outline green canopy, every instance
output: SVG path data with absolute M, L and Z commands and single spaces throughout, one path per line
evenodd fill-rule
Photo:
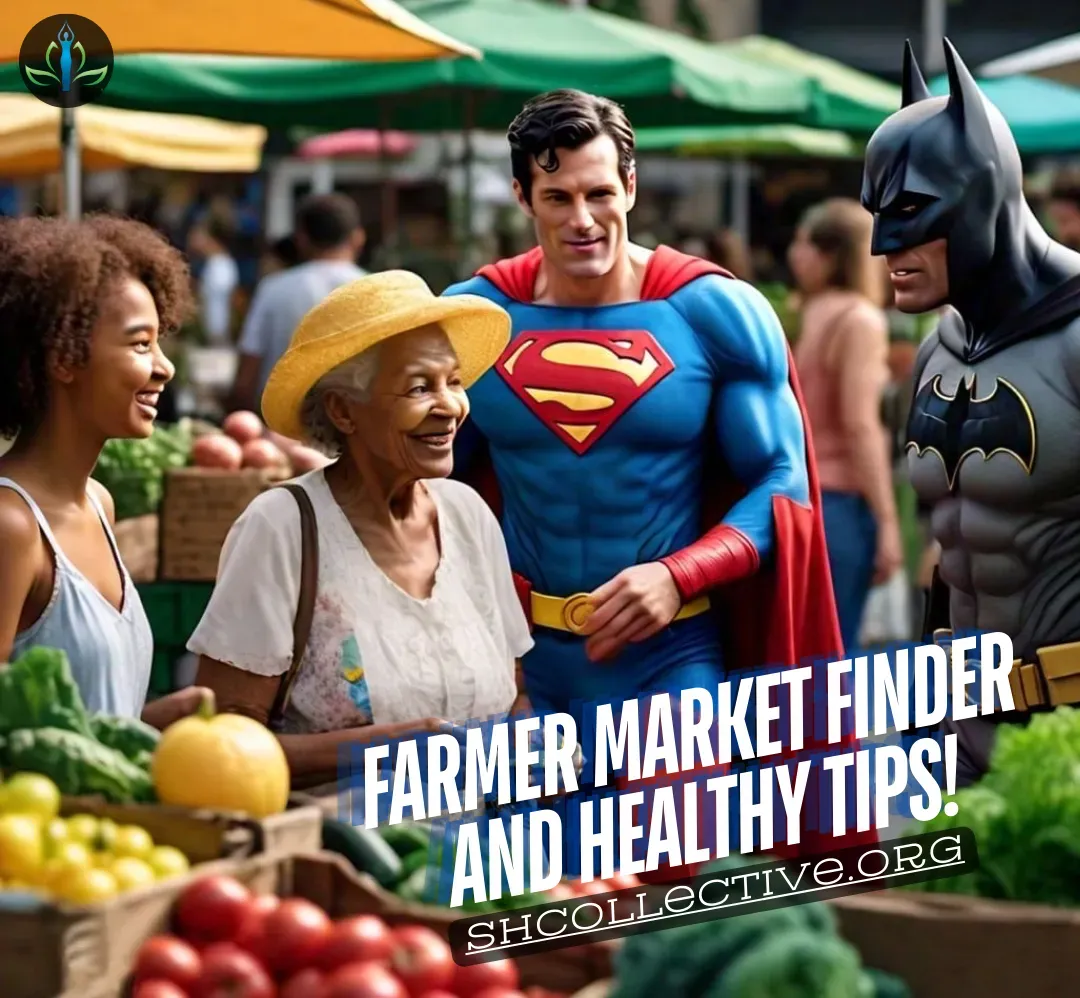
M 759 65 L 785 70 L 818 84 L 813 110 L 801 123 L 821 128 L 847 132 L 870 134 L 888 115 L 900 108 L 900 89 L 871 75 L 855 70 L 842 63 L 798 48 L 779 40 L 763 36 L 749 36 L 716 46 L 723 52 L 754 61 Z
M 719 126 L 654 128 L 637 130 L 636 145 L 639 151 L 673 150 L 681 155 L 718 157 L 797 156 L 819 158 L 851 158 L 861 156 L 863 145 L 844 132 L 793 125 L 751 125 L 747 126 Z
M 380 127 L 419 131 L 477 129 L 504 130 L 529 96 L 558 87 L 574 87 L 609 96 L 623 103 L 636 127 L 700 124 L 780 123 L 800 119 L 814 107 L 818 88 L 812 80 L 791 71 L 674 33 L 593 10 L 537 0 L 404 0 L 403 6 L 429 24 L 482 51 L 484 59 L 387 64 L 198 56 L 119 56 L 102 103 L 137 110 L 183 112 L 278 127 L 301 125 L 324 128 Z M 17 90 L 23 87 L 16 66 L 0 66 L 0 89 Z
M 1046 79 L 1027 76 L 980 79 L 979 85 L 985 95 L 1006 118 L 1022 153 L 1033 155 L 1063 154 L 1080 151 L 1080 88 Z M 947 78 L 941 77 L 931 81 L 930 88 L 935 95 L 944 95 L 949 93 Z

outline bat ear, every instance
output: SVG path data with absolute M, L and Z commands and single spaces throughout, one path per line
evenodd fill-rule
M 949 40 L 945 38 L 943 42 L 949 86 L 949 97 L 948 108 L 951 115 L 962 128 L 968 129 L 977 124 L 984 124 L 989 128 L 983 96 L 974 78 Z
M 928 99 L 932 96 L 918 65 L 910 40 L 906 40 L 905 45 L 903 65 L 902 94 L 902 107 L 906 107 L 916 102 Z

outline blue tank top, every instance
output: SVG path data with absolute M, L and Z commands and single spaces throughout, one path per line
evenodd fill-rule
M 10 479 L 0 477 L 0 486 L 17 492 L 30 507 L 53 554 L 55 566 L 53 589 L 49 602 L 38 619 L 13 639 L 12 660 L 31 647 L 42 646 L 63 650 L 69 658 L 74 678 L 89 712 L 117 716 L 140 717 L 148 690 L 153 654 L 153 634 L 137 591 L 122 562 L 107 518 L 95 496 L 90 495 L 122 575 L 123 591 L 122 608 L 119 612 L 83 574 L 69 561 L 58 545 L 44 514 L 26 491 Z

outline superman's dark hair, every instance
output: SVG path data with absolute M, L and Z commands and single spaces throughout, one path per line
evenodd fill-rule
M 513 121 L 508 130 L 513 175 L 520 185 L 526 202 L 531 202 L 532 174 L 533 161 L 545 172 L 555 172 L 559 167 L 557 149 L 575 150 L 603 135 L 609 135 L 617 148 L 620 175 L 625 185 L 634 166 L 635 138 L 633 130 L 621 106 L 608 99 L 572 89 L 562 89 L 548 92 L 531 99 Z

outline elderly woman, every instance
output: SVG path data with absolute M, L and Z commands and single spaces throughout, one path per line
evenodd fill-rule
M 469 411 L 465 389 L 493 364 L 509 339 L 510 319 L 496 304 L 468 296 L 437 298 L 414 274 L 398 271 L 366 276 L 334 292 L 305 317 L 267 383 L 262 410 L 271 429 L 318 446 L 336 457 L 328 467 L 297 479 L 313 508 L 319 555 L 313 614 L 303 657 L 287 684 L 293 659 L 293 626 L 301 595 L 302 523 L 299 501 L 284 488 L 270 488 L 239 517 L 224 546 L 214 594 L 187 647 L 200 657 L 199 684 L 214 688 L 221 709 L 251 716 L 276 729 L 296 780 L 309 784 L 336 777 L 340 746 L 427 731 L 520 708 L 517 661 L 533 644 L 515 591 L 499 523 L 479 495 L 450 479 L 455 434 Z M 284 683 L 290 694 L 283 708 L 277 698 Z

